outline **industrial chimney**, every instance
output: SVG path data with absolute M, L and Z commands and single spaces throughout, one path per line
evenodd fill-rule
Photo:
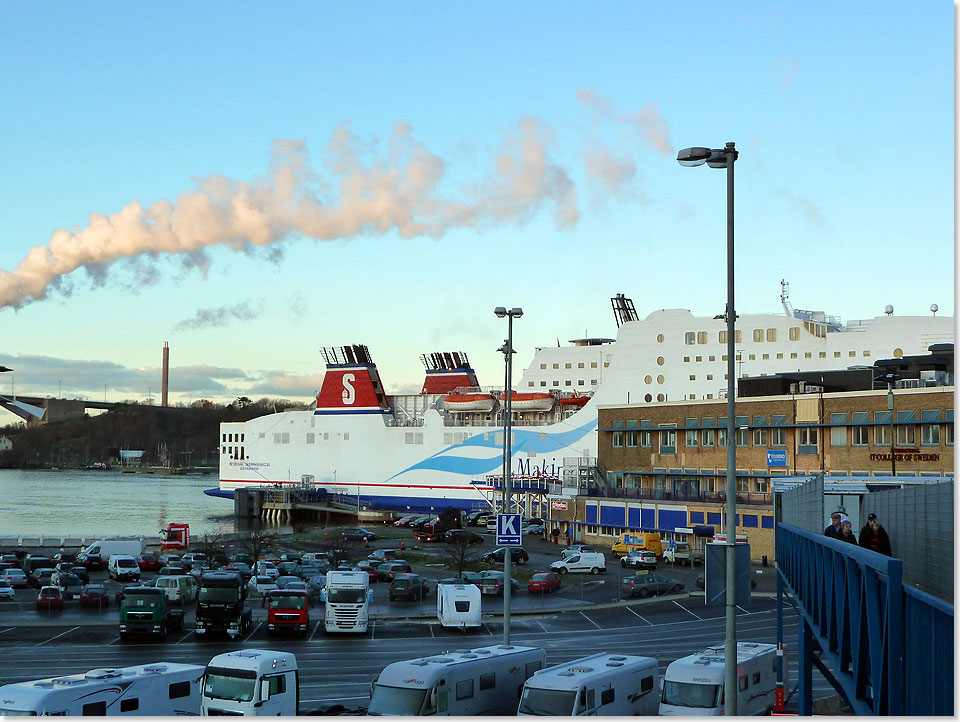
M 161 406 L 166 407 L 168 406 L 168 394 L 169 372 L 169 346 L 168 342 L 164 342 L 163 348 L 162 361 L 161 399 Z

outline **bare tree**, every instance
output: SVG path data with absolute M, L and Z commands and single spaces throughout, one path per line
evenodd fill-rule
M 477 562 L 482 554 L 482 548 L 478 545 L 471 545 L 467 539 L 459 538 L 446 545 L 443 551 L 443 555 L 448 566 L 456 570 L 456 575 L 460 576 L 467 567 Z
M 212 565 L 222 566 L 228 562 L 228 556 L 222 532 L 215 532 L 208 534 L 204 534 L 201 548 L 208 560 Z
M 244 545 L 249 551 L 255 563 L 264 551 L 275 542 L 275 535 L 266 528 L 261 528 L 251 531 Z

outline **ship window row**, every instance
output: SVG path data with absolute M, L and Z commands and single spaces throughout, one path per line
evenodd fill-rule
M 244 442 L 244 433 L 227 433 L 222 435 L 222 443 Z
M 703 362 L 704 356 L 683 356 L 683 362 L 686 363 L 694 362 L 698 363 Z M 756 353 L 750 353 L 745 360 L 742 353 L 738 351 L 736 358 L 737 362 L 747 360 L 752 361 L 756 360 Z M 846 352 L 848 358 L 857 358 L 858 351 L 850 350 Z M 843 352 L 839 351 L 834 351 L 831 356 L 836 359 L 843 358 Z M 870 350 L 863 350 L 859 354 L 865 358 L 872 356 Z M 821 350 L 818 354 L 818 358 L 823 359 L 828 358 L 828 353 Z M 783 360 L 785 357 L 785 353 L 779 352 L 774 355 L 777 360 Z M 764 353 L 760 355 L 762 360 L 770 360 L 771 356 L 769 353 Z M 788 355 L 790 359 L 795 359 L 799 358 L 798 352 L 792 352 Z M 812 352 L 805 352 L 803 357 L 808 359 L 813 358 Z M 707 362 L 712 362 L 716 361 L 716 356 L 711 355 L 707 357 Z M 727 358 L 726 354 L 720 356 L 721 361 L 726 362 Z
M 241 446 L 222 446 L 222 453 L 233 460 L 241 460 L 245 459 L 245 448 Z
M 550 388 L 559 389 L 561 385 L 559 380 L 553 380 Z M 584 379 L 578 379 L 576 383 L 577 387 L 586 387 L 587 385 Z M 569 387 L 574 385 L 572 380 L 565 380 L 562 386 Z M 548 385 L 546 380 L 539 381 L 540 387 L 546 388 Z M 590 386 L 596 386 L 598 383 L 598 379 L 590 379 Z M 535 387 L 536 382 L 532 381 L 528 381 L 528 387 Z
M 423 445 L 423 432 L 405 432 L 404 438 L 405 444 L 410 445 Z
M 572 369 L 572 363 L 567 361 L 564 365 L 564 369 Z M 546 370 L 548 367 L 546 363 L 540 363 L 540 370 Z M 590 362 L 590 368 L 598 368 L 598 362 Z M 578 362 L 577 368 L 585 368 L 585 362 Z M 560 367 L 559 363 L 552 363 L 552 369 L 559 369 Z M 605 368 L 609 366 L 609 363 L 604 363 Z

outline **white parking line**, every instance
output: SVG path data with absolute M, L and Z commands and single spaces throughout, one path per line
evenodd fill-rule
M 582 616 L 586 619 L 598 629 L 602 629 L 603 628 L 588 617 L 581 611 L 580 614 Z
M 535 620 L 544 632 L 548 632 L 548 631 L 539 620 Z
M 736 608 L 742 611 L 745 615 L 753 614 L 753 612 L 750 612 L 743 608 L 738 605 L 736 605 Z
M 40 646 L 48 642 L 63 636 L 67 634 L 80 628 L 81 627 L 77 626 L 64 632 L 54 636 L 39 643 L 34 645 L 34 647 Z
M 632 613 L 646 623 L 651 626 L 653 626 L 651 622 L 650 622 L 641 615 L 633 610 L 633 609 L 629 607 L 625 607 L 628 611 Z
M 431 637 L 435 637 L 435 635 L 433 630 L 433 626 L 431 623 L 428 627 L 431 633 Z
M 681 606 L 678 602 L 674 601 L 673 603 L 680 608 L 687 612 L 693 616 L 697 619 L 703 621 L 703 618 L 697 615 L 682 605 Z
M 370 627 L 371 635 L 370 639 L 372 640 L 375 639 L 376 620 L 373 620 L 373 624 Z
M 186 632 L 182 637 L 175 642 L 175 644 L 179 644 L 184 641 L 189 637 L 195 633 L 191 629 L 191 631 Z
M 324 622 L 324 620 L 319 620 L 321 621 L 318 621 L 308 641 L 312 641 L 313 639 L 320 627 Z
M 13 630 L 17 628 L 15 627 L 8 627 L 8 628 L 1 630 L 0 629 L 0 634 L 2 634 Z
M 255 633 L 260 627 L 264 623 L 260 622 L 259 622 L 255 628 L 250 632 L 246 635 L 246 637 L 241 641 L 247 641 L 252 638 L 252 637 Z
M 493 636 L 493 634 L 492 632 L 486 624 L 483 624 L 483 628 L 487 631 L 487 633 Z

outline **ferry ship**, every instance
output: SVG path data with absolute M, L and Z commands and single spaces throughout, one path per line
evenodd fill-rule
M 426 375 L 420 394 L 387 395 L 368 347 L 355 345 L 321 349 L 327 367 L 314 409 L 270 414 L 245 422 L 221 423 L 220 485 L 206 493 L 230 498 L 238 487 L 306 485 L 353 497 L 364 508 L 416 512 L 452 506 L 467 509 L 483 508 L 492 502 L 503 478 L 504 388 L 481 386 L 464 352 L 437 352 L 421 356 Z M 631 300 L 620 293 L 611 300 L 618 329 L 616 338 L 573 339 L 568 346 L 539 347 L 512 394 L 512 475 L 515 489 L 573 494 L 596 473 L 598 404 L 651 403 L 725 397 L 727 361 L 726 318 L 695 316 L 686 309 L 659 309 L 640 319 Z M 739 314 L 736 326 L 737 378 L 872 365 L 875 360 L 925 353 L 930 345 L 954 342 L 954 318 L 936 315 L 935 305 L 930 316 L 897 316 L 889 306 L 881 317 L 845 322 L 819 311 L 793 310 L 787 284 L 782 281 L 783 314 Z

